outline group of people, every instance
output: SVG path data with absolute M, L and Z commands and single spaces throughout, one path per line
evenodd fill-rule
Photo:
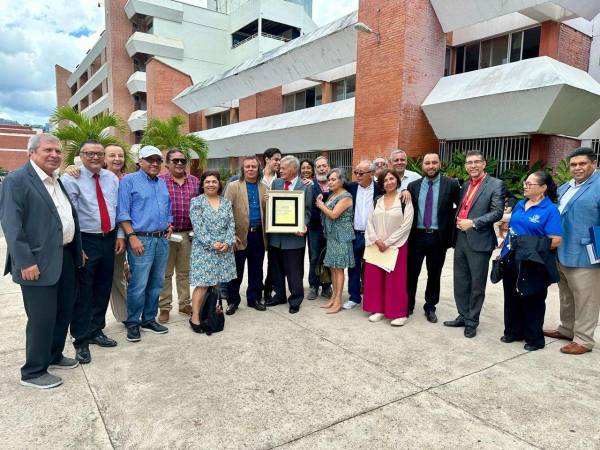
M 302 161 L 273 147 L 263 152 L 264 168 L 258 156 L 242 157 L 240 174 L 223 183 L 217 171 L 205 170 L 200 179 L 187 173 L 187 156 L 177 148 L 165 153 L 149 145 L 139 149 L 139 170 L 126 175 L 124 149 L 87 140 L 80 149 L 81 166 L 69 166 L 61 177 L 57 176 L 64 159 L 60 142 L 50 134 L 39 134 L 29 140 L 30 161 L 6 177 L 0 189 L 0 217 L 8 247 L 6 270 L 21 287 L 27 317 L 25 365 L 21 368 L 22 385 L 49 389 L 63 382 L 47 369 L 67 369 L 91 362 L 90 344 L 112 348 L 118 343 L 103 333 L 109 303 L 116 318 L 126 326 L 128 342 L 141 341 L 141 331 L 166 334 L 173 301 L 172 279 L 175 274 L 179 313 L 188 315 L 191 330 L 201 333 L 201 307 L 209 289 L 216 288 L 227 301 L 226 315 L 234 315 L 241 302 L 240 287 L 247 266 L 246 305 L 259 311 L 286 303 L 291 314 L 299 313 L 304 297 L 304 262 L 306 246 L 309 254 L 308 299 L 324 298 L 325 313 L 332 314 L 361 306 L 372 323 L 388 319 L 392 326 L 403 326 L 415 309 L 418 279 L 424 261 L 428 272 L 423 307 L 427 322 L 436 323 L 442 270 L 448 248 L 454 247 L 454 297 L 459 316 L 443 325 L 463 328 L 465 338 L 475 337 L 484 300 L 491 256 L 498 243 L 494 227 L 498 221 L 508 221 L 507 233 L 493 271 L 503 280 L 505 304 L 505 329 L 501 342 L 525 341 L 526 351 L 544 348 L 544 335 L 570 341 L 560 351 L 578 355 L 592 350 L 600 305 L 600 265 L 590 263 L 585 247 L 590 241 L 589 228 L 600 224 L 600 178 L 592 149 L 577 148 L 568 159 L 573 180 L 557 189 L 548 172 L 534 172 L 524 183 L 524 199 L 515 204 L 508 219 L 504 183 L 485 172 L 486 160 L 481 151 L 467 151 L 465 167 L 470 179 L 462 184 L 441 174 L 441 162 L 438 153 L 427 153 L 422 160 L 423 177 L 407 169 L 407 153 L 395 149 L 388 158 L 360 161 L 353 170 L 356 181 L 349 182 L 343 169 L 331 168 L 326 156 Z M 265 209 L 269 190 L 303 191 L 305 229 L 295 233 L 265 233 Z M 556 330 L 543 330 L 547 287 L 558 281 L 561 304 L 561 326 Z M 75 359 L 62 355 L 68 329 L 74 341 Z M 346 268 L 348 275 L 348 301 L 342 302 Z M 262 272 L 267 257 L 267 274 Z

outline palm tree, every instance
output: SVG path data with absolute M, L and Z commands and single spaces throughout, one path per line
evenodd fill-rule
M 182 151 L 187 159 L 197 159 L 199 167 L 205 167 L 208 153 L 208 146 L 205 140 L 197 136 L 190 134 L 181 134 L 180 129 L 185 123 L 185 117 L 178 115 L 165 120 L 156 118 L 149 120 L 140 143 L 142 145 L 152 145 L 162 150 L 166 150 L 172 148 L 176 148 Z
M 117 114 L 104 112 L 94 117 L 89 117 L 75 110 L 70 106 L 66 105 L 57 107 L 50 119 L 51 123 L 57 126 L 53 133 L 63 144 L 65 151 L 65 164 L 70 165 L 74 164 L 75 157 L 79 154 L 79 150 L 83 142 L 90 140 L 95 140 L 99 142 L 104 146 L 113 144 L 121 146 L 125 152 L 126 164 L 129 165 L 133 164 L 133 160 L 128 150 L 128 146 L 122 141 L 121 136 L 127 132 L 127 128 L 124 122 Z M 117 135 L 113 134 L 113 130 L 119 134 Z

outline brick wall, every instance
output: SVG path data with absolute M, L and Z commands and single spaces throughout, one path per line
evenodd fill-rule
M 20 167 L 27 162 L 28 158 L 28 151 L 14 151 L 4 150 L 0 148 L 0 167 L 10 171 L 14 170 Z M 4 144 L 0 143 L 0 147 Z
M 548 56 L 564 63 L 578 68 L 587 72 L 589 67 L 589 61 L 592 38 L 564 24 L 552 21 L 547 21 L 542 24 L 540 42 L 540 56 Z
M 261 92 L 251 96 L 241 99 L 239 103 L 239 121 L 249 120 L 262 117 L 266 117 L 274 115 L 281 114 L 283 110 L 283 100 L 281 87 L 277 87 L 266 91 Z
M 580 140 L 559 136 L 533 134 L 531 138 L 530 161 L 533 163 L 539 160 L 545 161 L 547 167 L 551 167 L 554 168 L 561 160 L 565 158 L 575 149 L 581 146 L 581 142 Z
M 66 105 L 71 96 L 71 91 L 67 83 L 67 81 L 72 72 L 59 65 L 55 65 L 56 95 L 57 93 L 57 106 L 61 106 Z
M 151 59 L 146 65 L 147 107 L 147 113 L 148 119 L 154 118 L 167 119 L 176 115 L 182 115 L 187 119 L 185 125 L 180 129 L 184 133 L 188 133 L 190 129 L 189 119 L 186 113 L 171 101 L 174 97 L 186 88 L 192 85 L 192 81 L 189 75 L 183 73 L 155 59 Z
M 446 39 L 429 0 L 389 0 L 376 3 L 368 0 L 359 0 L 359 19 L 381 35 L 358 33 L 357 76 L 353 164 L 362 159 L 388 153 L 395 148 L 403 148 L 414 157 L 437 147 L 437 140 L 420 106 L 423 101 L 443 75 Z

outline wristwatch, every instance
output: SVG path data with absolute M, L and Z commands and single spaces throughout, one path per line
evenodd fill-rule
M 134 231 L 130 233 L 128 233 L 125 235 L 126 241 L 129 241 L 129 239 L 131 236 L 135 236 L 138 234 Z

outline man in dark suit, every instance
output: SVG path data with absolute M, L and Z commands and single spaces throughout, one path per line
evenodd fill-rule
M 441 162 L 438 153 L 428 153 L 423 158 L 422 166 L 425 176 L 419 180 L 411 182 L 408 186 L 414 210 L 413 224 L 409 240 L 407 282 L 407 286 L 409 301 L 409 314 L 413 313 L 418 280 L 424 258 L 428 273 L 424 309 L 427 320 L 432 323 L 436 323 L 438 319 L 435 313 L 440 294 L 440 281 L 447 250 L 452 244 L 452 238 L 455 225 L 456 206 L 458 203 L 460 188 L 457 180 L 440 175 Z
M 354 174 L 357 180 L 349 184 L 348 190 L 352 196 L 354 212 L 354 223 L 355 239 L 353 242 L 353 250 L 355 261 L 355 267 L 348 269 L 348 284 L 349 300 L 343 304 L 343 309 L 352 309 L 360 304 L 362 300 L 361 294 L 362 290 L 363 257 L 365 248 L 365 239 L 364 235 L 366 227 L 369 212 L 376 198 L 383 194 L 373 179 L 375 168 L 374 164 L 369 160 L 363 160 L 355 167 Z
M 304 264 L 306 224 L 310 222 L 311 212 L 311 186 L 306 186 L 298 176 L 300 167 L 299 161 L 296 157 L 289 155 L 281 159 L 280 168 L 280 178 L 273 179 L 271 190 L 285 190 L 304 191 L 304 218 L 305 228 L 303 233 L 273 233 L 269 235 L 269 245 L 273 260 L 271 265 L 273 285 L 275 292 L 274 297 L 266 302 L 266 306 L 273 306 L 279 304 L 289 303 L 289 310 L 291 314 L 297 313 L 304 298 L 303 280 L 304 276 Z M 290 296 L 286 298 L 285 282 L 287 278 Z
M 465 337 L 471 338 L 475 336 L 484 299 L 490 258 L 493 250 L 497 245 L 497 239 L 492 225 L 503 217 L 505 189 L 502 181 L 486 174 L 486 160 L 483 154 L 477 150 L 467 151 L 465 167 L 470 177 L 469 181 L 463 184 L 461 191 L 456 219 L 454 263 L 454 295 L 459 315 L 455 320 L 443 322 L 446 327 L 465 327 L 464 332 Z
M 8 247 L 5 274 L 10 272 L 14 282 L 20 284 L 28 320 L 26 330 L 26 363 L 21 369 L 21 385 L 44 389 L 52 388 L 62 384 L 62 379 L 48 372 L 48 368 L 69 369 L 77 367 L 77 360 L 62 355 L 73 306 L 75 291 L 75 268 L 83 265 L 82 247 L 77 215 L 61 183 L 55 174 L 63 159 L 60 142 L 50 134 L 40 134 L 32 137 L 28 144 L 30 161 L 6 177 L 0 189 L 0 219 Z

